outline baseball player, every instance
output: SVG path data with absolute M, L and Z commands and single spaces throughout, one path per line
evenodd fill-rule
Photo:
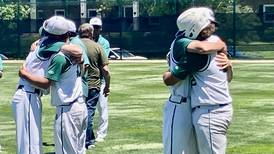
M 55 136 L 55 149 L 57 154 L 74 154 L 85 153 L 85 136 L 87 117 L 87 110 L 84 101 L 82 85 L 81 72 L 79 64 L 74 64 L 70 57 L 63 53 L 64 52 L 60 52 L 52 56 L 49 65 L 47 69 L 45 77 L 37 76 L 30 73 L 24 69 L 24 68 L 20 70 L 20 76 L 24 78 L 36 86 L 46 88 L 51 87 L 51 102 L 53 106 L 56 106 L 56 117 L 54 126 Z M 76 51 L 82 52 L 82 50 L 79 46 L 70 44 L 68 45 L 64 45 L 61 50 L 66 50 L 66 48 L 72 48 Z
M 208 62 L 202 69 L 193 73 L 195 80 L 195 82 L 198 78 L 196 74 L 203 74 L 204 78 L 199 81 L 207 84 L 203 84 L 199 83 L 200 87 L 196 82 L 191 91 L 191 103 L 193 112 L 192 114 L 198 145 L 199 153 L 216 153 L 220 154 L 225 153 L 226 141 L 225 134 L 232 115 L 232 108 L 228 106 L 230 106 L 231 99 L 228 92 L 227 83 L 227 77 L 232 77 L 227 75 L 227 73 L 220 69 L 219 65 L 216 61 L 222 65 L 229 65 L 226 55 L 222 53 L 216 57 L 216 53 L 212 53 L 206 58 L 202 58 Z M 177 65 L 173 67 L 174 71 L 168 75 L 172 74 L 178 78 L 185 77 L 185 73 L 194 72 L 188 68 L 188 67 L 193 65 L 186 65 L 184 62 L 186 57 L 182 56 Z M 202 30 L 199 35 L 197 39 L 203 40 L 207 38 L 207 42 L 216 42 L 220 41 L 218 37 L 214 36 L 208 38 L 215 30 L 214 24 L 210 24 L 210 25 Z M 179 29 L 185 30 L 186 24 L 184 21 L 187 17 L 182 13 L 177 20 L 178 25 Z M 219 104 L 205 106 L 195 105 L 196 104 L 200 104 L 201 100 L 208 102 L 216 102 L 218 99 L 223 101 L 220 106 Z M 197 114 L 197 110 L 204 107 L 206 108 L 203 113 L 199 112 Z M 191 41 L 187 46 L 187 51 L 190 51 L 191 43 L 195 41 Z M 224 106 L 227 106 L 227 109 L 218 109 Z M 201 92 L 197 95 L 197 87 Z M 221 48 L 215 51 L 220 51 L 225 50 Z M 215 111 L 210 112 L 216 109 L 222 112 Z M 196 12 L 207 12 L 200 10 Z M 228 67 L 229 71 L 227 72 L 231 72 L 230 67 Z M 212 68 L 208 70 L 208 65 Z M 214 82 L 212 86 L 210 82 Z M 213 115 L 218 112 L 220 114 Z M 173 84 L 177 82 L 175 79 L 175 81 Z M 212 114 L 212 117 L 208 116 Z M 207 72 L 208 74 L 202 72 Z M 215 94 L 212 92 L 215 91 Z
M 45 89 L 36 87 L 29 82 L 22 78 L 19 78 L 19 85 L 13 97 L 12 103 L 12 107 L 14 115 L 16 126 L 16 135 L 17 149 L 17 153 L 32 154 L 38 154 L 42 153 L 42 141 L 41 120 L 42 106 L 40 98 Z M 45 68 L 49 64 L 49 60 L 52 53 L 58 52 L 61 47 L 64 43 L 58 41 L 55 37 L 64 35 L 67 31 L 67 27 L 62 24 L 66 21 L 63 17 L 55 16 L 44 22 L 43 27 L 44 31 L 48 36 L 41 39 L 38 45 L 33 52 L 30 52 L 26 59 L 24 66 L 27 70 L 34 74 L 38 75 L 43 76 Z M 55 31 L 50 31 L 50 28 L 54 28 Z M 54 34 L 54 37 L 51 37 L 50 33 Z M 51 24 L 55 22 L 57 24 Z
M 197 38 L 199 34 L 204 28 L 210 24 L 210 21 L 205 18 L 204 16 L 193 9 L 189 9 L 181 14 L 184 16 L 183 21 L 179 18 L 177 19 L 177 23 L 179 31 L 176 37 L 171 46 L 170 56 L 168 57 L 170 66 L 170 72 L 166 72 L 163 77 L 164 81 L 167 85 L 171 85 L 171 95 L 169 99 L 166 103 L 164 109 L 164 123 L 163 134 L 164 152 L 165 154 L 178 153 L 187 153 L 192 154 L 198 153 L 197 148 L 194 132 L 191 120 L 190 93 L 190 81 L 189 72 L 186 70 L 178 70 L 174 69 L 177 65 L 179 60 L 177 60 L 179 56 L 186 58 L 182 60 L 187 66 L 191 66 L 193 70 L 197 69 L 202 66 L 191 65 L 191 62 L 195 62 L 200 65 L 205 63 L 200 61 L 205 55 L 201 55 L 197 56 L 190 52 L 194 52 L 205 53 L 214 52 L 224 47 L 224 43 L 220 42 L 217 45 L 212 43 L 204 42 L 200 41 L 192 42 L 184 37 L 190 37 L 193 39 Z M 168 78 L 169 80 L 170 75 L 175 73 L 172 71 L 179 71 L 182 79 L 170 84 Z M 187 27 L 180 27 L 182 22 L 185 26 Z M 185 50 L 187 50 L 191 53 L 186 53 Z M 194 26 L 195 30 L 192 29 Z M 201 62 L 200 64 L 197 62 Z
M 87 54 L 90 62 L 90 66 L 88 68 L 88 77 L 89 91 L 86 103 L 87 104 L 88 112 L 88 125 L 87 129 L 86 148 L 89 149 L 93 147 L 94 147 L 95 141 L 95 136 L 93 130 L 93 119 L 98 101 L 99 97 L 100 89 L 101 85 L 100 80 L 101 73 L 105 79 L 106 83 L 102 93 L 106 96 L 110 93 L 109 92 L 110 78 L 108 66 L 108 60 L 101 46 L 92 40 L 91 41 L 93 31 L 93 27 L 90 24 L 86 23 L 87 24 L 82 24 L 79 28 L 79 35 L 81 39 L 86 46 L 88 50 Z
M 15 120 L 16 124 L 16 129 L 17 153 L 33 153 L 37 154 L 42 153 L 42 145 L 41 122 L 41 116 L 42 106 L 40 97 L 42 96 L 42 93 L 48 93 L 48 90 L 35 86 L 26 80 L 20 77 L 18 88 L 14 95 L 13 100 L 12 106 Z M 62 17 L 58 16 L 53 16 L 45 21 L 42 27 L 43 31 L 40 40 L 34 42 L 31 47 L 31 51 L 27 57 L 24 65 L 25 69 L 33 74 L 40 76 L 44 76 L 45 70 L 49 64 L 49 61 L 52 55 L 58 53 L 60 49 L 67 46 L 63 46 L 65 43 L 65 38 L 67 37 L 68 27 L 66 19 Z M 77 55 L 73 49 L 72 51 L 72 56 Z
M 99 112 L 99 122 L 97 132 L 96 142 L 103 142 L 107 134 L 108 124 L 108 97 L 107 97 L 103 94 L 103 90 L 105 86 L 105 80 L 101 75 L 101 88 L 97 108 Z M 110 45 L 108 40 L 106 39 L 101 35 L 100 34 L 102 30 L 102 21 L 100 18 L 96 17 L 92 18 L 91 18 L 89 23 L 94 27 L 93 38 L 93 40 L 102 46 L 104 50 L 106 57 L 108 57 L 110 52 Z

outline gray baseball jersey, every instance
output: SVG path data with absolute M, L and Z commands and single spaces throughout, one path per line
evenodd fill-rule
M 208 55 L 208 62 L 206 66 L 193 74 L 193 76 L 195 80 L 195 85 L 192 86 L 191 101 L 192 107 L 194 107 L 204 105 L 210 105 L 227 104 L 232 102 L 232 99 L 229 93 L 229 90 L 227 78 L 227 73 L 220 69 L 217 65 L 215 59 L 215 57 L 217 53 L 213 53 Z M 219 38 L 216 36 L 211 36 L 208 41 L 216 42 Z
M 225 154 L 227 141 L 226 136 L 227 130 L 232 119 L 232 104 L 231 106 L 232 99 L 229 94 L 227 78 L 227 74 L 217 66 L 215 59 L 216 53 L 208 55 L 208 64 L 204 68 L 197 72 L 193 74 L 196 83 L 192 86 L 191 97 L 191 103 L 193 110 L 192 115 L 192 119 L 196 134 L 196 137 L 198 145 L 199 153 L 206 154 Z M 211 37 L 207 40 L 213 42 L 217 40 L 216 36 Z

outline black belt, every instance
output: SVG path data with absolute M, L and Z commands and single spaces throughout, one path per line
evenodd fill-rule
M 73 101 L 66 104 L 60 105 L 57 106 L 63 107 L 70 106 L 74 103 L 80 100 L 81 99 L 83 99 L 83 104 L 85 102 L 84 99 L 85 99 L 84 96 L 80 96 Z M 80 102 L 79 101 L 79 103 L 80 103 Z
M 185 103 L 187 102 L 187 97 L 178 96 L 170 95 L 169 100 L 170 102 L 178 104 Z
M 202 106 L 214 107 L 218 108 L 219 107 L 223 107 L 230 104 L 231 103 L 225 103 L 227 104 L 223 104 L 209 105 L 203 105 L 197 106 L 193 108 L 192 107 L 192 111 L 194 111 L 199 108 L 204 107 Z
M 34 88 L 34 91 L 29 91 L 25 90 L 24 87 L 24 85 L 19 85 L 17 89 L 24 89 L 24 90 L 25 92 L 30 93 L 34 93 L 39 95 L 41 92 L 41 90 L 36 88 Z

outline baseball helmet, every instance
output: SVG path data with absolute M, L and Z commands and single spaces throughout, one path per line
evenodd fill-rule
M 206 13 L 208 18 L 211 22 L 215 23 L 215 25 L 216 25 L 220 24 L 216 21 L 215 15 L 212 9 L 211 9 L 207 7 L 198 7 L 197 9 L 201 11 Z
M 76 32 L 76 27 L 75 23 L 71 20 L 69 20 L 67 19 L 68 24 L 69 28 L 69 30 L 68 31 L 70 36 L 73 37 L 77 35 Z
M 177 26 L 181 34 L 182 34 L 186 37 L 192 39 L 196 39 L 200 32 L 211 23 L 211 22 L 207 16 L 208 16 L 208 13 L 204 11 L 201 11 L 196 8 L 191 8 L 180 14 L 180 15 L 177 19 Z
M 43 25 L 43 29 L 48 33 L 54 35 L 61 35 L 66 34 L 69 30 L 69 26 L 67 21 L 64 17 L 60 16 L 54 16 L 44 21 Z
M 102 26 L 102 20 L 101 19 L 97 17 L 92 17 L 94 18 L 91 18 L 89 23 L 94 26 L 94 25 L 101 26 Z

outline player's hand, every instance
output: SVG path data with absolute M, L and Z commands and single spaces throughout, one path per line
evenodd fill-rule
M 219 51 L 219 53 L 222 53 L 227 54 L 227 45 L 224 43 L 226 42 L 224 42 L 220 39 L 217 41 L 222 44 L 223 47 L 222 50 Z
M 105 87 L 103 91 L 104 96 L 106 97 L 110 94 L 110 90 L 109 87 Z
M 228 67 L 232 67 L 232 65 L 231 61 L 230 61 L 225 53 L 221 52 L 222 53 L 218 53 L 215 58 L 216 63 L 217 61 L 217 66 L 220 67 L 221 70 L 223 70 L 227 68 Z
M 19 77 L 25 78 L 24 77 L 26 73 L 27 73 L 26 68 L 22 65 L 19 70 L 19 74 L 18 72 Z
M 34 42 L 33 42 L 30 48 L 30 52 L 33 52 L 36 48 L 38 46 L 39 40 L 38 40 Z

